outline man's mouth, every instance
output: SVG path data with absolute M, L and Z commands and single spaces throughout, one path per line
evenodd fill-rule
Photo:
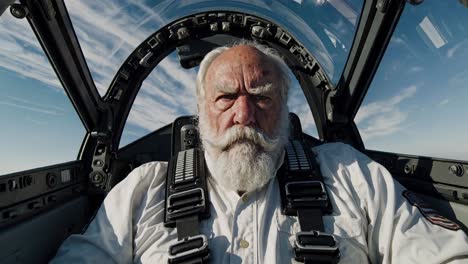
M 250 144 L 258 148 L 260 148 L 260 145 L 255 143 L 255 142 L 249 139 L 248 139 L 242 138 L 244 139 L 239 139 L 234 141 L 230 144 L 223 148 L 222 151 L 227 151 L 231 149 L 233 147 L 238 144 Z

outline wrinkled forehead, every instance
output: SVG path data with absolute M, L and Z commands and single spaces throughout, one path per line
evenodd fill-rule
M 213 83 L 216 87 L 221 86 L 235 87 L 242 86 L 247 89 L 268 84 L 277 82 L 277 73 L 275 73 L 275 69 L 272 67 L 265 67 L 265 65 L 243 65 L 228 63 L 218 66 L 212 73 L 212 75 L 207 76 L 209 81 Z
M 228 50 L 217 57 L 212 63 L 208 69 L 205 79 L 206 83 L 214 84 L 209 86 L 219 87 L 222 86 L 240 88 L 238 87 L 243 86 L 247 89 L 278 82 L 278 66 L 268 57 L 254 48 L 247 50 Z

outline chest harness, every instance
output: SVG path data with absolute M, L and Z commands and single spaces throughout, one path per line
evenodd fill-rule
M 207 169 L 203 152 L 199 147 L 198 131 L 196 127 L 197 120 L 192 117 L 180 117 L 174 122 L 173 131 L 172 153 L 175 154 L 169 163 L 166 181 L 165 226 L 177 229 L 178 240 L 169 247 L 169 264 L 184 264 L 207 263 L 210 255 L 208 245 L 207 237 L 199 232 L 199 222 L 210 217 L 209 207 L 210 208 L 206 177 Z M 318 166 L 312 152 L 306 142 L 299 140 L 298 137 L 292 136 L 285 148 L 286 153 L 284 163 L 278 171 L 277 176 L 280 189 L 282 213 L 289 216 L 297 216 L 301 231 L 295 234 L 294 259 L 307 264 L 316 263 L 338 263 L 340 256 L 338 246 L 333 236 L 324 232 L 323 215 L 332 213 L 331 204 Z M 294 115 L 290 120 L 299 122 L 298 117 Z

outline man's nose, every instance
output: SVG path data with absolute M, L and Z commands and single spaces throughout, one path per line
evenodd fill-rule
M 240 95 L 236 100 L 235 105 L 235 109 L 234 123 L 237 124 L 246 126 L 253 125 L 255 122 L 255 107 L 247 95 Z

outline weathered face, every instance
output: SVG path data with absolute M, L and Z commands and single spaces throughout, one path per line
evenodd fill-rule
M 287 107 L 281 97 L 279 70 L 263 53 L 251 46 L 240 45 L 229 49 L 220 54 L 211 64 L 207 70 L 204 81 L 205 96 L 200 103 L 199 125 L 201 139 L 205 150 L 207 165 L 212 176 L 216 179 L 217 183 L 231 190 L 248 192 L 262 187 L 274 177 L 276 170 L 282 161 L 280 158 L 287 138 L 288 126 Z
M 256 127 L 263 131 L 270 136 L 274 135 L 278 125 L 278 121 L 281 110 L 281 101 L 279 89 L 278 72 L 278 68 L 269 61 L 266 56 L 256 49 L 249 46 L 236 46 L 224 52 L 215 59 L 208 68 L 205 78 L 205 102 L 203 106 L 212 130 L 216 136 L 222 135 L 231 127 L 236 125 Z

